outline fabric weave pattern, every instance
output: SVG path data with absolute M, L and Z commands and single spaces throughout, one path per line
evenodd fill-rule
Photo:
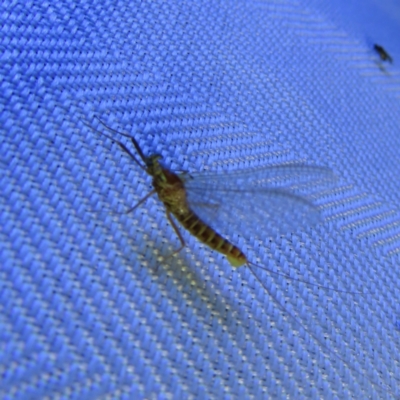
M 373 1 L 339 6 L 322 0 L 284 1 L 94 1 L 21 2 L 5 0 L 0 8 L 0 155 L 1 165 L 0 262 L 0 399 L 379 399 L 400 396 L 399 336 L 400 180 L 399 146 L 400 94 L 399 65 L 400 9 L 387 0 L 376 5 Z M 164 208 L 154 196 L 131 213 L 125 213 L 151 190 L 150 178 L 112 141 L 87 128 L 87 124 L 100 128 L 96 116 L 112 128 L 135 136 L 146 154 L 160 154 L 166 167 L 191 174 L 234 173 L 276 165 L 298 163 L 329 167 L 338 178 L 334 188 L 318 197 L 317 205 L 325 220 L 282 232 L 265 230 L 268 220 L 261 220 L 259 232 L 244 222 L 241 232 L 228 222 L 220 224 L 221 234 L 237 238 L 251 261 L 294 279 L 259 270 L 263 287 L 246 266 L 235 271 L 224 258 L 182 231 L 187 247 L 175 257 L 168 257 L 180 244 L 167 220 Z M 372 44 L 380 43 L 394 59 L 393 65 L 381 61 Z M 231 217 L 244 221 L 264 215 L 260 211 Z

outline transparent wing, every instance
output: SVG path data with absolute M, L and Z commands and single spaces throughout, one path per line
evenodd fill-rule
M 326 191 L 327 187 L 332 186 L 336 181 L 336 177 L 330 169 L 324 167 L 310 166 L 302 164 L 272 166 L 252 170 L 213 174 L 196 174 L 183 176 L 190 206 L 201 219 L 223 235 L 231 236 L 243 236 L 254 239 L 258 238 L 262 240 L 315 224 L 320 220 L 320 211 L 317 204 L 319 199 Z

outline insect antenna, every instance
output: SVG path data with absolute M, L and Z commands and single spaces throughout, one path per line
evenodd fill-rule
M 142 169 L 147 172 L 147 169 L 142 164 L 128 148 L 121 142 L 117 140 L 111 136 L 104 133 L 95 128 L 84 121 L 82 121 L 86 126 L 98 134 L 106 137 L 120 146 L 123 151 L 127 153 L 134 162 Z M 139 145 L 135 139 L 131 136 L 113 129 L 105 124 L 101 119 L 96 116 L 95 117 L 105 128 L 114 133 L 130 138 L 134 146 L 143 162 L 147 165 L 148 158 L 144 156 L 144 155 Z M 115 214 L 121 215 L 130 213 L 133 211 L 145 202 L 148 198 L 152 196 L 156 193 L 155 188 L 148 193 L 133 206 L 126 210 L 122 212 L 118 212 L 114 210 L 108 210 Z
M 146 168 L 142 164 L 130 150 L 122 142 L 117 140 L 113 137 L 102 132 L 90 125 L 84 121 L 81 122 L 93 131 L 102 136 L 106 137 L 112 141 L 118 144 L 124 152 L 128 154 L 133 161 L 142 169 L 146 172 Z M 104 127 L 110 131 L 128 138 L 131 140 L 142 161 L 146 164 L 148 159 L 149 158 L 145 157 L 140 147 L 137 142 L 133 137 L 123 133 L 115 130 L 109 127 L 102 121 L 96 116 L 95 117 Z
M 103 122 L 99 117 L 95 116 L 96 119 L 107 129 L 112 132 L 120 135 L 130 139 L 131 140 L 141 159 L 142 159 L 145 164 L 148 158 L 144 155 L 142 150 L 138 143 L 134 137 L 122 132 L 116 130 L 110 127 Z

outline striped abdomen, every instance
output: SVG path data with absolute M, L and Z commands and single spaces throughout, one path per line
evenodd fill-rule
M 184 215 L 174 214 L 183 227 L 199 240 L 215 250 L 225 255 L 232 266 L 239 267 L 247 263 L 247 259 L 240 249 L 235 246 L 225 239 L 213 229 L 200 219 L 193 211 L 189 210 L 188 214 Z

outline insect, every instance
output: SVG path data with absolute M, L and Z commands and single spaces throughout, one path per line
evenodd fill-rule
M 385 49 L 381 46 L 377 44 L 374 44 L 374 48 L 379 55 L 381 59 L 381 60 L 385 61 L 389 61 L 391 64 L 393 61 L 393 59 L 392 58 Z
M 194 180 L 192 174 L 188 179 L 186 174 L 179 175 L 164 167 L 160 162 L 162 157 L 156 153 L 146 157 L 136 139 L 129 135 L 112 129 L 99 120 L 102 125 L 110 131 L 130 139 L 142 162 L 121 142 L 101 132 L 97 132 L 118 144 L 140 168 L 146 171 L 152 178 L 153 189 L 134 206 L 127 211 L 131 212 L 156 193 L 165 207 L 166 217 L 180 240 L 181 245 L 174 253 L 180 252 L 186 245 L 185 241 L 179 229 L 172 216 L 177 220 L 179 224 L 199 240 L 214 250 L 224 255 L 232 266 L 237 268 L 246 265 L 252 265 L 242 250 L 219 233 L 209 222 L 202 219 L 190 204 L 200 204 L 203 197 L 210 198 L 210 192 L 220 193 L 221 198 L 205 206 L 215 210 L 212 219 L 214 219 L 222 202 L 229 202 L 229 197 L 236 192 L 235 198 L 242 203 L 249 203 L 257 193 L 269 196 L 269 200 L 273 202 L 272 198 L 281 203 L 280 207 L 275 204 L 273 208 L 280 218 L 288 203 L 297 203 L 297 208 L 301 205 L 304 209 L 299 219 L 316 219 L 318 212 L 310 201 L 291 192 L 286 188 L 265 188 L 265 175 L 267 171 L 275 179 L 289 176 L 293 177 L 300 175 L 308 181 L 317 180 L 334 180 L 335 177 L 330 169 L 300 164 L 263 168 L 257 171 L 234 173 L 235 186 L 232 185 L 232 181 L 225 175 L 220 174 L 199 176 Z M 250 179 L 257 183 L 251 188 L 240 189 L 236 186 Z M 293 221 L 293 215 L 290 215 L 290 223 L 297 225 L 300 221 Z M 229 218 L 228 214 L 223 218 Z
M 95 131 L 113 141 L 143 170 L 152 177 L 153 189 L 131 208 L 126 212 L 131 212 L 148 200 L 152 196 L 156 194 L 165 207 L 166 215 L 181 244 L 174 254 L 182 250 L 186 244 L 176 222 L 213 250 L 223 254 L 233 267 L 247 266 L 257 280 L 280 308 L 331 355 L 346 364 L 345 360 L 332 350 L 309 330 L 291 313 L 283 307 L 256 272 L 257 268 L 286 277 L 294 281 L 302 281 L 274 271 L 250 261 L 244 252 L 232 241 L 220 234 L 216 226 L 223 221 L 233 229 L 242 226 L 244 230 L 249 223 L 256 227 L 261 233 L 267 225 L 278 226 L 286 224 L 289 228 L 307 222 L 315 222 L 318 218 L 319 212 L 310 199 L 296 194 L 296 189 L 312 188 L 319 183 L 324 182 L 330 184 L 337 179 L 329 168 L 296 164 L 262 168 L 255 170 L 225 174 L 220 173 L 199 175 L 178 174 L 163 166 L 160 154 L 145 155 L 137 140 L 132 136 L 112 129 L 97 119 L 106 129 L 129 139 L 138 154 L 139 158 L 123 143 L 100 131 Z M 262 210 L 255 208 L 253 217 L 250 221 L 246 219 L 245 212 L 232 215 L 233 210 L 240 211 L 241 205 L 244 211 L 249 209 L 249 205 L 262 203 L 260 199 L 272 210 L 267 221 Z M 275 182 L 287 182 L 286 186 L 277 187 L 271 184 Z M 307 282 L 307 284 L 329 289 L 323 286 Z M 200 214 L 201 209 L 209 212 Z M 357 370 L 356 375 L 361 375 Z

